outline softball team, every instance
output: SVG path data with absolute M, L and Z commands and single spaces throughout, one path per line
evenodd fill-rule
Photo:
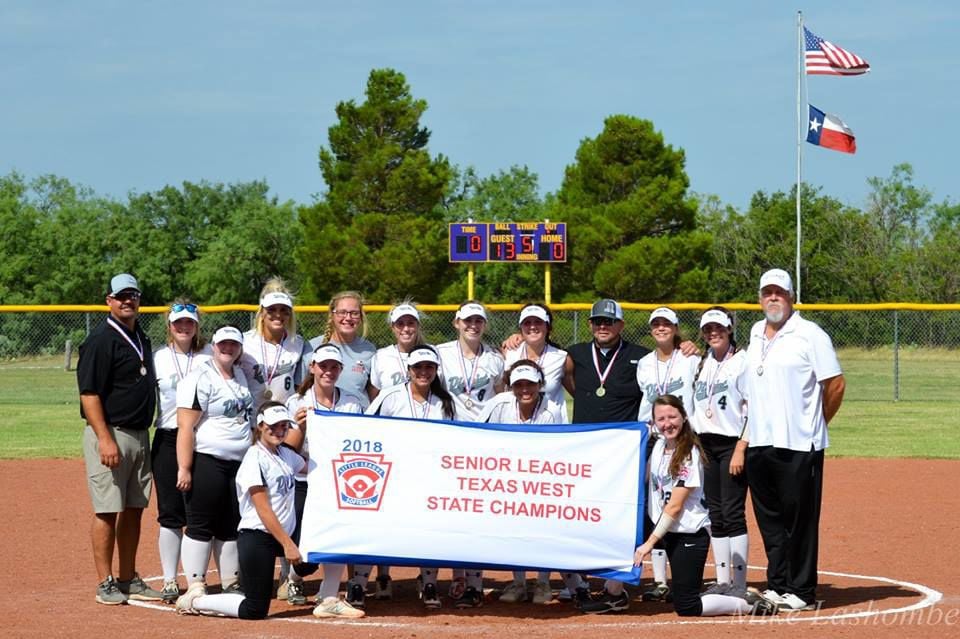
M 167 343 L 153 353 L 158 389 L 158 411 L 155 422 L 155 432 L 151 450 L 151 464 L 156 492 L 159 529 L 158 542 L 163 579 L 162 595 L 165 602 L 173 603 L 180 594 L 176 579 L 186 518 L 186 513 L 183 494 L 177 487 L 177 385 L 189 374 L 209 361 L 211 352 L 199 332 L 199 314 L 197 306 L 181 298 L 173 303 L 167 315 Z
M 731 315 L 722 307 L 713 307 L 702 315 L 699 325 L 708 349 L 698 371 L 695 386 L 695 410 L 689 419 L 706 452 L 706 465 L 704 477 L 704 492 L 711 522 L 711 547 L 716 567 L 716 584 L 706 592 L 715 593 L 742 593 L 746 591 L 746 568 L 748 553 L 748 543 L 745 507 L 747 484 L 744 468 L 747 444 L 745 430 L 746 403 L 743 396 L 742 374 L 746 365 L 746 352 L 738 350 L 733 340 Z
M 177 386 L 177 487 L 185 493 L 186 529 L 182 544 L 181 557 L 188 584 L 196 592 L 205 588 L 207 566 L 211 553 L 217 563 L 222 589 L 227 592 L 239 589 L 239 563 L 237 551 L 237 526 L 241 518 L 235 492 L 235 477 L 241 461 L 251 442 L 250 422 L 253 402 L 244 374 L 237 364 L 242 352 L 243 337 L 238 328 L 226 325 L 213 334 L 212 358 L 183 379 Z

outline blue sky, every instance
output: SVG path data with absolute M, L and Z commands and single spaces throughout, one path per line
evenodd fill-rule
M 538 174 L 543 193 L 557 189 L 581 139 L 599 134 L 606 116 L 620 112 L 652 120 L 670 145 L 685 149 L 691 188 L 742 208 L 756 190 L 787 190 L 794 183 L 796 167 L 796 11 L 800 8 L 811 31 L 866 58 L 874 68 L 869 75 L 847 78 L 811 76 L 806 80 L 812 104 L 843 119 L 857 135 L 858 153 L 851 156 L 803 144 L 805 180 L 849 204 L 862 206 L 871 176 L 888 176 L 895 163 L 913 163 L 916 183 L 933 190 L 935 200 L 960 200 L 960 185 L 948 155 L 960 140 L 958 85 L 960 5 L 954 2 L 810 2 L 801 7 L 775 2 L 427 2 L 252 2 L 171 2 L 4 0 L 0 5 L 0 67 L 4 88 L 0 109 L 0 174 L 16 170 L 30 178 L 51 172 L 115 197 L 198 180 L 226 182 L 266 179 L 278 198 L 306 202 L 325 188 L 316 163 L 339 100 L 360 99 L 371 68 L 390 67 L 405 73 L 414 95 L 429 102 L 423 123 L 432 130 L 430 150 L 484 175 L 523 164 Z

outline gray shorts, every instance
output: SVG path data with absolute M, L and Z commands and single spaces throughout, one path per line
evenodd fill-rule
M 101 464 L 98 439 L 91 426 L 86 425 L 83 436 L 83 451 L 87 476 L 87 483 L 95 513 L 117 513 L 129 508 L 146 508 L 149 503 L 152 485 L 148 430 L 137 430 L 109 427 L 114 436 L 120 451 L 121 459 L 119 466 L 111 469 Z

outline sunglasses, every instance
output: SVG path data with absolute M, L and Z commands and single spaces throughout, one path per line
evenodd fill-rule
M 171 311 L 175 313 L 186 311 L 192 313 L 196 313 L 198 309 L 197 305 L 189 303 L 185 304 L 178 303 L 171 305 Z
M 122 302 L 125 301 L 135 300 L 139 300 L 141 296 L 141 293 L 136 291 L 122 291 L 110 296 L 112 298 Z
M 599 317 L 597 318 L 591 318 L 590 321 L 592 325 L 597 326 L 611 326 L 615 323 L 615 319 Z

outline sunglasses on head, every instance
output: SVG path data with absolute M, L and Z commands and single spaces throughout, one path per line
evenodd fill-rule
M 594 326 L 612 326 L 614 323 L 616 321 L 610 318 L 600 317 L 595 318 L 591 318 L 590 321 Z
M 196 313 L 198 309 L 197 305 L 189 303 L 186 304 L 176 303 L 171 306 L 172 312 L 179 313 L 177 312 L 186 311 L 192 313 Z

